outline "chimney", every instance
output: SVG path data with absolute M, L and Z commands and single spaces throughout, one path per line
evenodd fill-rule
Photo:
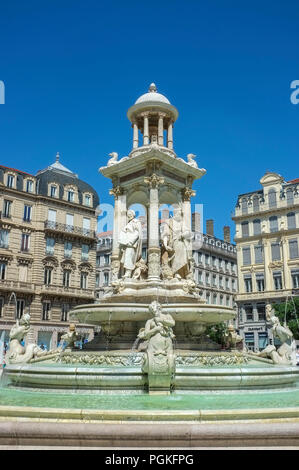
M 192 213 L 192 231 L 195 232 L 200 232 L 201 227 L 200 226 L 200 222 L 201 214 L 199 212 L 196 212 Z
M 212 219 L 208 219 L 206 222 L 206 233 L 207 235 L 211 235 L 214 236 L 214 220 Z
M 223 237 L 225 242 L 230 243 L 231 243 L 231 237 L 230 230 L 230 226 L 224 226 L 223 229 Z

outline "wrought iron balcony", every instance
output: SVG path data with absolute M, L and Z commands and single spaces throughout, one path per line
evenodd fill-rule
M 52 221 L 47 220 L 46 222 L 45 220 L 45 230 L 49 230 L 58 232 L 62 232 L 66 234 L 83 237 L 89 238 L 93 238 L 92 239 L 96 238 L 96 232 L 88 229 L 71 225 L 64 224 Z

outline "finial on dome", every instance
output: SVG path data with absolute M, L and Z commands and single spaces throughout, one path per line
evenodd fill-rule
M 58 162 L 60 157 L 59 152 L 57 152 L 56 157 L 56 162 Z
M 151 83 L 149 88 L 149 92 L 155 92 L 155 93 L 157 92 L 157 88 L 155 84 L 156 83 Z

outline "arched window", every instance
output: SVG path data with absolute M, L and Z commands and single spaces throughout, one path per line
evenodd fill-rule
M 294 193 L 292 188 L 288 188 L 286 191 L 286 195 L 287 205 L 293 205 L 294 203 Z
M 287 214 L 287 219 L 288 229 L 292 229 L 296 228 L 296 222 L 295 213 L 293 212 Z
M 270 232 L 274 232 L 278 231 L 278 220 L 277 216 L 273 216 L 269 218 L 270 224 Z
M 269 191 L 268 196 L 269 203 L 269 207 L 276 207 L 277 203 L 276 197 L 276 193 L 275 189 L 271 188 Z
M 254 235 L 258 235 L 261 234 L 261 223 L 260 219 L 257 219 L 253 220 L 253 231 Z

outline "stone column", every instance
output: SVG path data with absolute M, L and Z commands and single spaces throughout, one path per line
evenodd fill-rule
M 111 271 L 112 281 L 118 280 L 120 266 L 119 251 L 119 235 L 120 231 L 123 227 L 122 220 L 122 212 L 123 198 L 126 198 L 121 187 L 119 186 L 115 186 L 108 192 L 115 197 L 114 212 L 113 235 L 112 247 L 111 262 Z
M 163 133 L 164 129 L 163 119 L 165 116 L 165 114 L 163 113 L 159 113 L 158 124 L 158 145 L 164 146 L 164 137 Z
M 144 123 L 143 140 L 143 145 L 148 145 L 149 143 L 149 113 L 142 113 L 142 115 L 144 119 Z
M 174 122 L 170 121 L 168 126 L 167 139 L 167 147 L 172 150 L 173 148 L 173 123 Z
M 135 121 L 133 121 L 133 148 L 137 148 L 139 143 L 138 134 L 138 129 L 137 122 Z
M 144 182 L 149 185 L 149 193 L 148 220 L 148 279 L 152 280 L 156 280 L 160 279 L 160 267 L 161 263 L 160 259 L 161 255 L 160 251 L 159 230 L 159 201 L 158 186 L 164 182 L 164 179 L 155 174 L 153 174 L 149 177 L 144 178 Z

